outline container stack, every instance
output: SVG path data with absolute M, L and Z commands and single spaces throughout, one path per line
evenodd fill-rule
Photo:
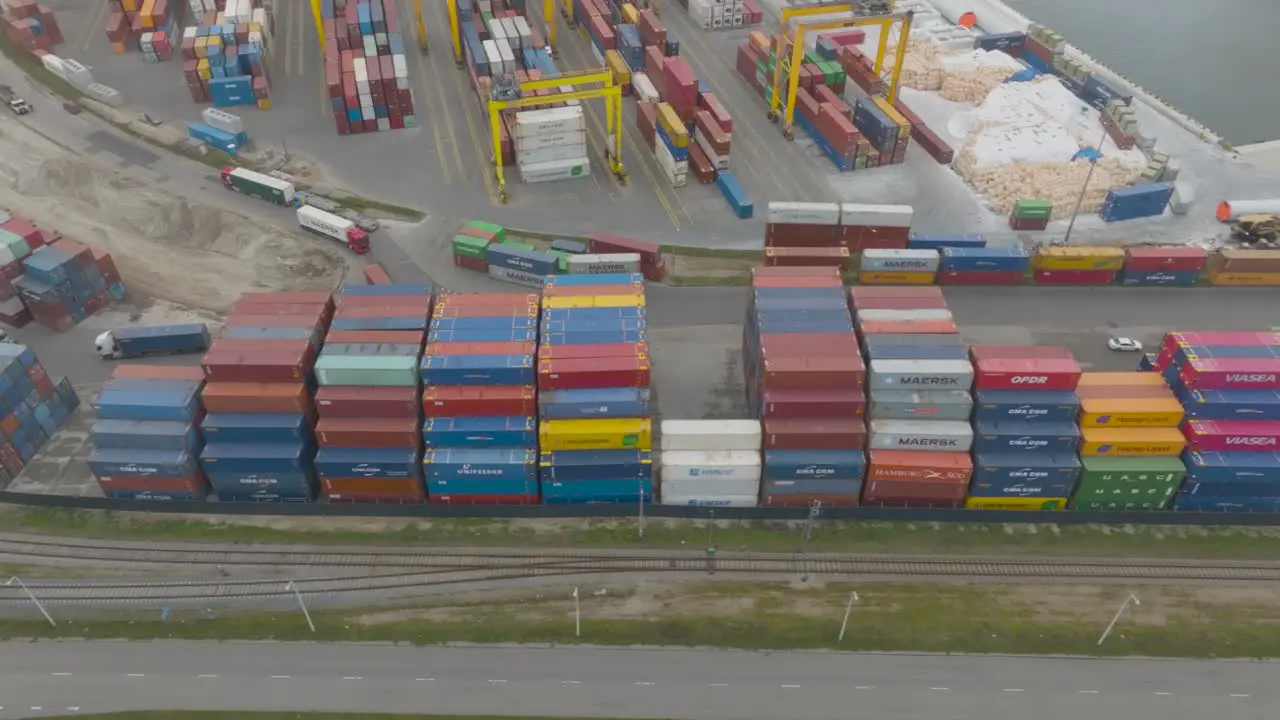
M 1200 333 L 1170 333 L 1165 336 L 1154 366 L 1170 384 L 1187 414 L 1181 430 L 1189 443 L 1183 458 L 1188 477 L 1173 499 L 1174 510 L 1249 512 L 1274 512 L 1280 509 L 1280 399 L 1280 334 L 1268 332 L 1208 332 Z
M 1207 262 L 1207 252 L 1202 248 L 1191 246 L 1137 246 L 1126 248 L 1123 269 L 1120 275 L 1121 284 L 1128 286 L 1193 286 L 1199 280 Z
M 864 504 L 917 507 L 961 507 L 973 467 L 968 454 L 974 438 L 969 421 L 973 403 L 970 391 L 974 374 L 941 291 L 935 287 L 858 287 L 850 290 L 849 298 L 869 364 L 869 466 L 863 498 Z
M 125 291 L 110 255 L 68 238 L 60 238 L 45 246 L 37 248 L 22 260 L 23 275 L 13 280 L 12 286 L 37 323 L 60 332 L 65 331 L 110 305 L 112 301 L 122 299 Z M 15 255 L 26 247 L 26 242 L 13 242 L 7 247 Z
M 1071 247 L 1040 247 L 1032 258 L 1032 279 L 1036 285 L 1106 285 L 1114 283 L 1125 261 L 1125 252 L 1123 248 L 1095 246 L 1075 246 Z
M 186 83 L 193 100 L 198 103 L 211 103 L 218 108 L 249 105 L 265 110 L 271 107 L 270 82 L 266 72 L 272 49 L 272 19 L 265 9 L 256 6 L 258 0 L 227 0 L 224 11 L 207 11 L 197 16 L 198 23 L 184 30 L 180 46 Z
M 663 504 L 716 507 L 755 506 L 761 494 L 762 463 L 761 456 L 762 429 L 759 420 L 663 420 L 661 424 L 660 490 Z
M 387 284 L 383 285 L 347 285 L 338 293 L 334 319 L 315 365 L 317 414 L 315 437 L 318 448 L 315 465 L 323 496 L 331 502 L 420 503 L 426 498 L 420 459 L 422 439 L 419 369 L 432 302 L 433 287 L 428 284 Z
M 784 267 L 789 266 L 833 267 L 843 270 L 848 264 L 850 256 L 848 249 L 840 245 L 840 231 L 841 209 L 838 203 L 806 203 L 772 201 L 768 203 L 765 230 L 765 260 L 767 265 Z
M 590 177 L 590 162 L 587 146 L 584 107 L 578 106 L 523 111 L 515 114 L 511 130 L 514 146 L 516 163 L 523 183 L 537 183 Z
M 656 110 L 656 132 L 655 155 L 662 173 L 672 187 L 679 188 L 687 185 L 690 153 L 690 138 L 688 129 L 676 110 L 671 104 L 664 102 L 658 104 Z
M 1015 201 L 1009 219 L 1009 227 L 1016 231 L 1042 231 L 1046 230 L 1051 219 L 1053 210 L 1052 202 L 1046 199 L 1032 198 L 1023 198 Z
M 767 506 L 812 506 L 815 502 L 833 506 L 853 506 L 859 503 L 865 468 L 865 368 L 845 298 L 839 269 L 817 267 L 758 267 L 753 271 L 751 299 L 744 328 L 743 361 L 749 408 L 762 421 L 764 463 L 761 500 Z
M 96 402 L 97 418 L 89 433 L 94 446 L 88 464 L 106 498 L 181 501 L 202 501 L 208 495 L 208 483 L 198 461 L 204 442 L 200 424 L 204 413 L 199 400 L 204 381 L 204 371 L 198 366 L 182 367 L 125 364 L 117 366 L 111 380 L 105 384 Z M 0 449 L 0 462 L 5 457 Z
M 1185 444 L 1177 428 L 1185 415 L 1181 405 L 1161 375 L 1148 372 L 1099 372 L 1082 374 L 1076 391 L 1081 404 L 1080 423 L 1084 444 L 1082 455 L 1083 473 L 1071 505 L 1073 509 L 1099 510 L 1166 509 L 1187 474 L 1178 456 Z
M 32 348 L 12 343 L 2 343 L 0 347 L 0 383 L 6 388 L 0 395 L 0 415 L 3 419 L 4 440 L 0 444 L 0 487 L 6 487 L 36 455 L 45 444 L 65 424 L 80 402 L 68 378 L 50 378 Z
M 652 411 L 650 381 L 651 366 L 648 342 L 643 277 L 635 274 L 551 275 L 542 300 L 541 340 L 538 351 L 539 429 L 541 486 L 543 503 L 629 502 L 634 504 L 654 501 L 652 470 Z
M 413 95 L 407 69 L 406 44 L 399 27 L 399 14 L 395 0 L 326 0 L 320 4 L 326 40 L 325 55 L 325 85 L 338 135 L 357 134 L 417 127 Z
M 310 391 L 319 338 L 325 333 L 334 315 L 334 304 L 329 294 L 314 292 L 267 292 L 243 294 L 232 308 L 223 336 L 212 344 L 202 363 L 206 381 L 200 396 L 207 414 L 202 424 L 207 442 L 200 456 L 202 466 L 220 502 L 309 502 L 314 499 L 317 485 L 314 466 L 315 446 L 312 430 L 316 415 Z
M 971 248 L 946 247 L 939 249 L 940 265 L 937 280 L 938 285 L 1022 285 L 1030 268 L 1030 255 L 1024 248 Z
M 940 265 L 939 251 L 932 249 L 863 249 L 859 261 L 859 283 L 871 285 L 934 285 Z
M 49 52 L 55 45 L 63 43 L 63 37 L 52 10 L 32 0 L 6 0 L 2 5 L 6 10 L 2 18 L 9 41 L 31 52 L 40 51 Z
M 883 98 L 878 96 L 869 96 L 858 99 L 852 113 L 852 119 L 856 127 L 870 144 L 871 148 L 878 153 L 877 158 L 879 166 L 899 164 L 905 161 L 905 156 L 911 134 L 912 125 L 910 121 Z
M 502 226 L 481 221 L 469 221 L 461 227 L 453 238 L 451 244 L 455 266 L 479 272 L 488 272 L 486 249 L 491 244 L 504 242 L 506 238 L 505 230 Z
M 537 438 L 535 426 L 537 412 L 534 356 L 538 332 L 538 296 L 530 294 L 471 294 L 441 293 L 434 307 L 421 370 L 423 385 L 422 405 L 425 417 L 422 433 L 425 447 L 423 463 L 429 502 L 441 504 L 486 504 L 523 505 L 539 503 Z
M 909 241 L 911 224 L 914 214 L 912 206 L 896 205 L 867 205 L 851 203 L 841 203 L 841 213 L 840 244 L 849 250 L 851 256 L 859 256 L 866 249 L 905 249 Z
M 972 509 L 1001 510 L 1064 510 L 1081 474 L 1081 463 L 1077 456 L 1081 442 L 1081 431 L 1077 426 L 1080 404 L 1074 392 L 1081 374 L 1069 348 L 1051 346 L 973 346 L 969 354 L 978 371 L 976 386 L 974 474 L 966 507 Z
M 1208 268 L 1208 280 L 1211 285 L 1234 286 L 1280 286 L 1280 250 L 1258 250 L 1238 248 L 1227 248 L 1216 254 Z

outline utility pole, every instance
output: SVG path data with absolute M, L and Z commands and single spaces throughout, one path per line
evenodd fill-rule
M 1098 641 L 1097 645 L 1100 647 L 1107 638 L 1122 615 L 1131 603 L 1136 607 L 1141 605 L 1136 595 L 1131 593 L 1122 604 L 1115 615 L 1102 634 Z
M 46 619 L 52 627 L 58 627 L 55 621 L 47 611 L 45 607 L 19 577 L 13 576 L 6 582 L 5 586 L 11 586 L 16 583 L 36 606 L 45 619 Z
M 581 638 L 581 632 L 580 599 L 579 587 L 575 586 L 573 593 L 575 612 L 575 637 Z
M 645 482 L 642 478 L 639 482 L 638 503 L 638 536 L 642 541 L 644 537 L 645 521 L 644 509 L 645 503 Z
M 1064 245 L 1068 244 L 1078 215 L 1080 213 L 1087 190 L 1097 165 L 1098 161 L 1096 157 L 1090 159 L 1090 167 L 1079 194 L 1063 240 Z M 1105 142 L 1108 136 L 1104 128 L 1102 139 L 1099 141 L 1097 149 L 1099 150 Z
M 294 581 L 289 581 L 286 587 L 286 591 L 292 590 L 302 611 L 311 631 L 315 633 L 316 629 L 302 596 Z
M 851 592 L 848 602 L 846 606 L 838 638 L 838 642 L 842 642 L 846 632 L 850 614 L 853 604 L 859 601 L 857 590 Z

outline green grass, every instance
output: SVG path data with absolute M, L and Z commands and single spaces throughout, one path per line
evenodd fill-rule
M 508 521 L 482 519 L 376 520 L 333 518 L 295 519 L 258 519 L 254 525 L 225 522 L 219 518 L 199 520 L 126 513 L 23 508 L 0 516 L 0 528 L 10 532 L 24 531 L 62 536 L 124 540 L 394 546 L 676 549 L 699 550 L 709 542 L 706 521 L 647 519 L 643 539 L 639 538 L 635 519 L 600 520 Z M 818 521 L 808 546 L 809 552 L 1097 557 L 1122 557 L 1280 560 L 1280 529 L 1234 527 L 1054 525 L 853 521 Z M 798 523 L 718 521 L 710 540 L 725 551 L 792 552 L 799 547 L 800 529 Z
M 108 620 L 64 617 L 55 629 L 38 618 L 0 620 L 0 638 L 63 638 L 391 642 L 426 646 L 447 643 L 526 643 L 719 647 L 751 650 L 824 649 L 907 652 L 1120 655 L 1172 657 L 1269 657 L 1280 653 L 1275 624 L 1280 618 L 1280 605 L 1274 596 L 1256 592 L 1232 598 L 1216 588 L 1183 589 L 1145 586 L 1136 590 L 1143 603 L 1121 620 L 1102 648 L 1096 644 L 1100 634 L 1131 588 L 1120 586 L 1041 585 L 833 584 L 805 587 L 783 583 L 725 583 L 645 588 L 645 594 L 611 591 L 604 597 L 589 595 L 582 600 L 581 638 L 575 637 L 573 608 L 568 589 L 541 588 L 540 595 L 430 608 L 430 614 L 410 608 L 311 612 L 317 631 L 312 634 L 300 612 L 284 609 L 269 613 L 225 614 L 210 619 L 183 610 L 160 622 L 157 612 L 135 613 Z M 851 589 L 859 592 L 844 640 L 839 640 L 839 627 Z

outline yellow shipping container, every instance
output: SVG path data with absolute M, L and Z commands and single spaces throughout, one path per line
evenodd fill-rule
M 1187 443 L 1181 432 L 1175 428 L 1082 428 L 1082 444 L 1080 454 L 1084 456 L 1175 456 L 1181 453 Z
M 154 13 L 155 0 L 144 0 L 139 11 L 141 18 L 141 26 L 145 29 L 155 29 L 153 13 Z
M 1107 428 L 1116 427 L 1139 428 L 1158 428 L 1175 427 L 1183 420 L 1184 412 L 1182 405 L 1175 399 L 1171 397 L 1167 399 L 1087 399 L 1081 401 L 1080 424 L 1082 428 Z
M 689 143 L 689 135 L 686 127 L 672 107 L 666 103 L 660 103 L 657 108 L 657 116 L 658 124 L 671 140 L 674 145 L 679 148 L 687 147 Z
M 646 418 L 625 418 L 621 419 L 545 420 L 539 423 L 539 443 L 542 451 L 588 450 L 611 450 L 626 449 L 647 451 L 652 449 L 651 419 Z
M 621 55 L 617 50 L 610 49 L 605 52 L 605 63 L 612 72 L 614 76 L 615 83 L 622 85 L 630 84 L 631 80 L 631 72 L 629 66 Z
M 624 3 L 620 5 L 620 11 L 626 24 L 638 24 L 638 11 L 634 4 L 628 3 Z
M 257 105 L 258 109 L 263 110 L 271 110 L 271 100 L 266 98 L 262 98 L 257 100 Z
M 1211 272 L 1208 277 L 1208 284 L 1226 286 L 1275 286 L 1280 285 L 1280 273 L 1253 273 L 1231 272 Z
M 200 78 L 206 81 L 210 80 L 212 76 L 208 58 L 201 58 L 197 63 L 197 73 Z
M 1133 371 L 1129 372 L 1082 372 L 1077 387 L 1148 387 L 1155 386 L 1166 387 L 1166 382 L 1158 372 Z
M 911 123 L 884 98 L 877 96 L 872 96 L 873 103 L 893 122 L 901 129 L 905 129 L 910 130 Z
M 546 309 L 571 308 L 592 308 L 645 307 L 645 296 L 639 292 L 635 294 L 584 296 L 555 296 L 542 298 L 542 307 Z
M 772 42 L 769 36 L 760 31 L 750 31 L 748 39 L 755 48 L 766 54 L 772 49 Z
M 935 280 L 935 274 L 931 272 L 907 272 L 885 271 L 863 271 L 858 274 L 858 282 L 862 284 L 916 285 L 933 285 Z
M 971 498 L 966 499 L 965 509 L 1012 511 L 1056 511 L 1065 509 L 1068 499 L 1064 498 Z
M 1041 248 L 1033 257 L 1033 265 L 1034 269 L 1055 270 L 1120 270 L 1123 266 L 1125 254 L 1122 248 L 1100 247 L 1083 247 L 1051 247 Z

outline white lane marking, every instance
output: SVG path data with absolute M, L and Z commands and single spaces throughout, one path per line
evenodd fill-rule
M 426 682 L 433 681 L 436 679 L 434 678 L 416 678 L 416 681 L 421 681 Z
M 1154 695 L 1161 696 L 1168 696 L 1172 694 L 1173 693 L 1165 692 L 1154 692 Z
M 1230 697 L 1235 698 L 1248 698 L 1251 696 L 1248 694 L 1231 694 Z
M 799 688 L 802 687 L 798 684 L 782 684 L 781 687 L 784 688 Z
M 865 690 L 874 689 L 874 686 L 866 686 L 858 685 L 860 686 L 855 686 L 855 689 L 860 690 Z
M 1010 693 L 1020 693 L 1025 691 L 1022 689 L 1012 688 L 1006 688 L 1002 691 Z
M 42 706 L 31 706 L 30 709 L 32 711 L 42 711 Z
M 198 677 L 196 678 L 216 678 L 219 676 L 215 674 L 201 674 L 196 676 Z
M 1099 691 L 1095 690 L 1079 690 L 1078 693 L 1081 694 L 1098 694 Z
M 343 679 L 346 680 L 362 680 L 365 679 L 361 676 L 344 676 Z
M 729 685 L 726 683 L 711 683 L 710 682 L 709 687 L 726 687 Z
M 951 689 L 944 687 L 933 687 L 929 689 L 932 691 L 948 691 Z
M 273 679 L 290 679 L 291 677 L 292 676 L 284 675 L 274 675 L 270 677 Z
M 505 679 L 489 679 L 488 682 L 492 684 L 503 684 L 507 682 Z
M 652 682 L 637 681 L 637 682 L 633 683 L 638 686 L 651 686 L 655 684 Z
M 130 677 L 145 677 L 145 674 L 139 673 L 131 673 L 126 676 Z
M 61 677 L 70 676 L 73 674 L 69 672 L 55 672 L 50 674 L 53 676 L 56 676 Z
M 79 706 L 69 706 L 65 709 L 70 712 L 77 712 L 81 709 L 80 708 Z
M 579 685 L 583 683 L 580 681 L 570 680 L 564 680 L 561 684 L 570 685 Z

